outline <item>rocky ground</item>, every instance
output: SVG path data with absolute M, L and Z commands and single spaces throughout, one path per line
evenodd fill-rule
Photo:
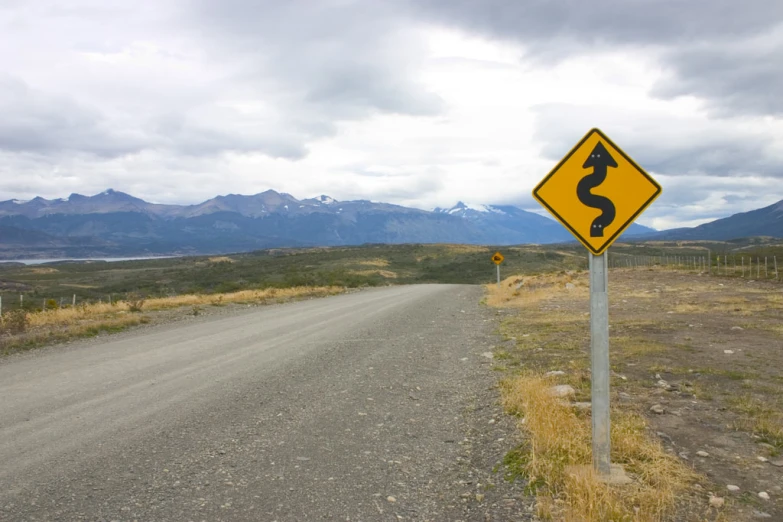
M 610 271 L 610 359 L 612 367 L 612 400 L 617 407 L 636 409 L 646 416 L 650 431 L 667 449 L 703 476 L 696 485 L 694 499 L 697 505 L 684 510 L 692 516 L 725 517 L 724 520 L 783 520 L 783 314 L 783 284 L 659 269 L 619 269 Z M 506 282 L 516 286 L 516 296 L 506 306 L 520 310 L 502 324 L 509 343 L 497 356 L 500 371 L 513 372 L 526 367 L 589 375 L 589 312 L 587 274 L 571 273 L 543 282 L 535 278 L 520 278 Z M 577 400 L 589 400 L 589 382 L 578 393 Z M 525 299 L 544 292 L 543 299 Z

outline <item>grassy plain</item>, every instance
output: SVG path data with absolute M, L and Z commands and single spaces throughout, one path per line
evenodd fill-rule
M 340 286 L 348 288 L 394 284 L 429 283 L 456 283 L 481 284 L 494 280 L 496 270 L 489 257 L 500 248 L 507 259 L 500 270 L 518 273 L 534 273 L 585 266 L 587 257 L 572 246 L 562 249 L 535 247 L 503 247 L 459 245 L 370 245 L 359 247 L 280 249 L 214 257 L 189 257 L 166 259 L 114 262 L 66 262 L 29 266 L 0 264 L 0 294 L 6 308 L 18 306 L 20 294 L 24 294 L 27 306 L 40 309 L 44 298 L 68 304 L 76 293 L 77 301 L 123 299 L 133 293 L 147 298 L 175 296 L 185 294 L 210 294 L 272 288 L 286 288 L 298 286 Z

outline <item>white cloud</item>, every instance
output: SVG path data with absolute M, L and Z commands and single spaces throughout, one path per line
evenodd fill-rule
M 696 222 L 762 206 L 783 198 L 777 183 L 783 172 L 783 121 L 770 93 L 783 91 L 781 81 L 765 64 L 780 45 L 773 3 L 767 16 L 736 15 L 749 30 L 736 30 L 727 43 L 716 43 L 723 22 L 708 16 L 704 26 L 666 24 L 672 5 L 656 13 L 652 3 L 622 14 L 631 26 L 643 28 L 645 12 L 651 13 L 649 30 L 617 31 L 596 42 L 577 19 L 562 19 L 565 36 L 554 18 L 535 30 L 535 22 L 558 12 L 529 12 L 530 35 L 515 32 L 508 20 L 491 15 L 479 23 L 456 7 L 425 1 L 421 9 L 400 3 L 323 0 L 316 2 L 223 2 L 191 1 L 115 3 L 75 0 L 66 8 L 44 0 L 0 6 L 0 48 L 15 50 L 0 55 L 0 109 L 0 199 L 67 196 L 71 192 L 93 194 L 110 187 L 159 203 L 195 203 L 219 194 L 260 192 L 270 188 L 305 198 L 325 193 L 339 199 L 369 199 L 426 208 L 451 206 L 458 200 L 534 207 L 529 191 L 590 127 L 598 126 L 664 184 L 664 194 L 640 221 L 660 228 Z M 769 81 L 760 91 L 749 88 L 757 71 Z M 719 55 L 733 40 L 740 43 L 726 60 Z M 749 64 L 732 76 L 732 59 Z M 665 28 L 667 38 L 656 36 L 653 26 Z M 700 37 L 700 47 L 689 46 L 688 37 Z

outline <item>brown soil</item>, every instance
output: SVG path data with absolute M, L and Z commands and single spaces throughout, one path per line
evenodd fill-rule
M 686 512 L 695 517 L 736 521 L 751 520 L 783 520 L 783 284 L 660 269 L 619 269 L 610 271 L 610 347 L 612 370 L 612 401 L 615 408 L 637 410 L 646 416 L 651 434 L 660 439 L 665 448 L 689 464 L 705 478 L 696 484 Z M 519 313 L 503 321 L 502 330 L 510 340 L 507 350 L 496 354 L 500 369 L 564 370 L 563 382 L 576 384 L 578 400 L 589 400 L 589 308 L 586 273 L 568 274 L 553 277 L 507 279 L 503 290 L 510 294 L 503 306 L 521 308 Z M 708 508 L 710 495 L 724 497 L 726 506 L 719 510 Z M 655 414 L 649 409 L 654 405 L 663 406 L 664 414 Z M 727 485 L 739 486 L 738 492 L 729 492 Z M 771 499 L 761 499 L 757 493 L 766 492 Z

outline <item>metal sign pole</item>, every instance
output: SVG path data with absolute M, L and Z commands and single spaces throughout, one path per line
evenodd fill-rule
M 500 264 L 496 264 L 497 272 L 497 283 L 498 289 L 500 286 Z
M 611 471 L 610 446 L 609 377 L 610 370 L 609 357 L 608 287 L 608 273 L 605 253 L 598 256 L 589 253 L 590 267 L 590 300 L 591 322 L 591 361 L 592 437 L 593 467 L 600 476 L 609 476 Z

